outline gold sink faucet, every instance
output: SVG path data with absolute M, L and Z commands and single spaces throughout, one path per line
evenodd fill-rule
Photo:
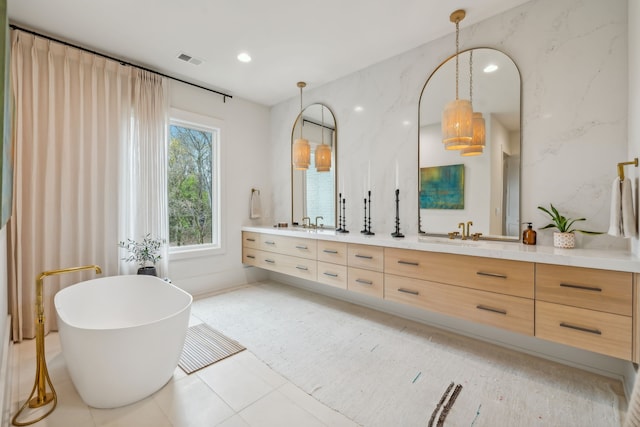
M 303 228 L 311 227 L 310 219 L 312 218 L 306 216 L 302 218 Z M 304 222 L 307 221 L 306 223 Z
M 318 227 L 318 219 L 323 219 L 323 217 L 321 216 L 316 216 L 315 219 L 315 228 L 317 231 Z M 320 227 L 323 227 L 323 224 L 320 224 Z
M 465 230 L 465 224 L 462 222 L 461 221 L 458 225 L 458 228 L 461 228 L 462 230 L 460 234 L 461 234 L 461 239 L 466 241 L 467 237 Z

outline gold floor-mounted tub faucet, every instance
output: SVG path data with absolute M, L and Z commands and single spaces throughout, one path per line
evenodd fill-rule
M 12 424 L 16 426 L 25 426 L 33 424 L 47 417 L 55 408 L 57 404 L 57 396 L 48 373 L 45 356 L 44 315 L 43 290 L 43 281 L 45 277 L 49 276 L 75 272 L 86 270 L 95 270 L 96 274 L 102 274 L 101 268 L 96 265 L 86 265 L 88 266 L 74 267 L 56 270 L 46 271 L 40 274 L 36 281 L 36 376 L 33 388 L 28 398 L 12 419 Z M 53 403 L 50 409 L 43 415 L 36 419 L 22 422 L 17 420 L 19 416 L 26 407 L 33 408 L 39 408 L 52 402 Z M 47 383 L 51 391 L 47 393 Z

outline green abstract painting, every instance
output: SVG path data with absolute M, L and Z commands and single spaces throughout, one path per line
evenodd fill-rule
M 444 166 L 426 167 L 420 169 L 420 192 L 419 197 L 421 209 L 464 209 L 464 165 L 462 164 Z

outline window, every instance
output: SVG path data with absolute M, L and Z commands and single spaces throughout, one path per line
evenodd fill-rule
M 169 129 L 168 164 L 169 246 L 172 253 L 205 249 L 221 248 L 220 235 L 221 222 L 220 218 L 219 196 L 220 166 L 219 168 L 220 123 L 214 119 L 173 109 Z

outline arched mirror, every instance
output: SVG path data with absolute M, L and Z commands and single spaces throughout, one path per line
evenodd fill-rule
M 443 145 L 441 128 L 442 112 L 446 104 L 456 98 L 456 78 L 455 55 L 440 64 L 427 80 L 420 97 L 419 110 L 419 227 L 421 234 L 441 236 L 458 230 L 458 223 L 472 221 L 471 233 L 482 233 L 482 239 L 507 240 L 518 240 L 520 233 L 520 152 L 522 136 L 521 129 L 521 80 L 519 70 L 511 58 L 498 50 L 486 48 L 476 48 L 460 52 L 458 85 L 459 99 L 470 99 L 470 92 L 474 112 L 481 112 L 485 121 L 485 146 L 480 155 L 462 156 L 461 150 L 446 150 Z
M 308 217 L 311 224 L 315 224 L 316 218 L 323 217 L 317 221 L 325 228 L 336 228 L 336 204 L 337 136 L 335 116 L 329 107 L 319 103 L 308 105 L 299 115 L 293 125 L 291 143 L 299 138 L 302 131 L 303 138 L 308 140 L 311 147 L 310 166 L 305 170 L 291 169 L 292 195 L 292 223 L 303 224 L 303 218 Z M 317 147 L 323 144 L 328 145 L 331 151 L 331 164 L 328 171 L 321 171 L 316 167 L 315 156 Z

